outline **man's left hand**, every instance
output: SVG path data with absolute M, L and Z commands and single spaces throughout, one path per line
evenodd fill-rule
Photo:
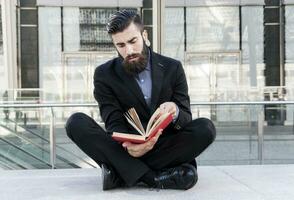
M 175 118 L 176 114 L 177 108 L 176 104 L 173 102 L 164 102 L 166 103 L 162 103 L 160 106 L 160 110 L 163 115 L 163 113 L 167 113 L 167 112 L 172 114 L 173 118 Z

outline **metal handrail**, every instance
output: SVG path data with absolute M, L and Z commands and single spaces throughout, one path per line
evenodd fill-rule
M 15 103 L 11 104 L 3 102 L 0 104 L 0 108 L 41 108 L 60 107 L 89 107 L 98 106 L 98 104 L 96 103 L 33 103 L 19 104 Z M 190 104 L 191 106 L 212 105 L 275 105 L 280 104 L 285 105 L 290 104 L 294 104 L 294 101 L 244 101 L 224 102 L 210 102 L 201 101 L 197 102 L 191 102 Z
M 190 104 L 191 106 L 202 105 L 271 105 L 284 104 L 282 105 L 289 104 L 294 104 L 294 101 L 235 101 L 233 102 L 191 102 Z

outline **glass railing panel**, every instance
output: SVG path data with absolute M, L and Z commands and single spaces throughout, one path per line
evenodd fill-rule
M 193 119 L 204 117 L 211 119 L 215 125 L 217 134 L 215 141 L 212 145 L 197 158 L 198 164 L 211 165 L 243 164 L 255 164 L 259 163 L 258 154 L 258 126 L 258 115 L 262 108 L 261 106 L 231 105 L 200 105 L 198 106 L 192 106 Z
M 217 134 L 216 140 L 210 148 L 199 157 L 200 163 L 205 164 L 271 164 L 294 163 L 294 131 L 293 122 L 294 104 L 289 104 L 287 105 L 222 105 L 200 106 L 192 106 L 193 117 L 207 117 L 213 120 L 216 126 Z
M 288 163 L 294 164 L 294 130 L 293 121 L 294 105 L 271 105 L 269 106 L 265 106 L 265 116 L 264 139 L 264 163 L 269 164 L 279 164 Z
M 222 104 L 212 104 L 191 105 L 193 119 L 204 117 L 211 119 L 214 123 L 216 127 L 217 135 L 215 142 L 202 154 L 196 159 L 200 165 L 223 165 L 246 164 L 289 163 L 294 163 L 293 159 L 294 147 L 294 135 L 293 122 L 294 104 L 280 105 L 265 105 L 261 103 L 257 105 L 249 102 L 244 104 L 232 104 L 225 102 Z M 64 128 L 67 120 L 74 112 L 82 112 L 90 116 L 103 127 L 99 113 L 98 106 L 94 104 L 90 106 L 76 105 L 67 105 L 60 107 L 52 105 L 52 107 L 37 108 L 9 108 L 9 120 L 5 118 L 7 109 L 0 109 L 1 140 L 7 145 L 0 145 L 0 151 L 6 155 L 8 147 L 15 149 L 28 156 L 43 162 L 49 168 L 52 161 L 52 153 L 55 153 L 56 159 L 54 163 L 55 168 L 66 168 L 81 167 L 85 168 L 94 167 L 98 165 L 76 146 L 68 137 Z M 52 141 L 55 145 L 55 149 L 53 152 L 50 143 L 50 135 L 53 131 L 56 139 Z M 37 166 L 28 159 L 27 160 L 29 167 L 35 167 Z M 54 116 L 54 128 L 50 130 L 52 118 Z
M 5 118 L 2 122 L 2 129 L 6 131 L 6 135 L 1 137 L 6 141 L 10 143 L 9 144 L 14 146 L 36 158 L 50 166 L 50 155 L 49 140 L 46 140 L 46 136 L 42 138 L 42 126 L 40 126 L 40 113 L 45 111 L 44 109 L 36 108 L 15 108 L 9 110 L 9 118 Z M 42 125 L 48 126 L 48 123 Z
M 8 158 L 14 162 L 15 163 L 16 163 L 23 168 L 28 169 L 48 169 L 52 167 L 32 154 L 24 150 L 16 145 L 8 141 L 7 138 L 4 139 L 3 135 L 2 135 L 0 139 L 0 152 L 1 156 Z M 8 165 L 12 167 L 14 166 L 12 165 Z M 1 131 L 2 133 L 3 134 L 3 131 Z
M 0 169 L 10 170 L 11 169 L 25 169 L 24 167 L 11 159 L 5 156 L 1 153 L 0 156 Z
M 63 108 L 63 107 L 54 108 L 55 123 L 56 145 L 57 146 L 56 150 L 56 154 L 70 161 L 70 162 L 78 167 L 88 168 L 97 167 L 98 165 L 81 150 L 75 145 L 67 135 L 65 130 L 65 126 L 66 122 L 71 115 L 77 112 L 81 112 L 86 114 L 91 117 L 97 122 L 101 125 L 101 119 L 99 114 L 99 110 L 97 106 L 93 107 L 67 107 Z M 63 163 L 57 160 L 56 165 L 60 168 L 66 167 Z
M 10 114 L 9 118 L 4 117 L 1 124 L 1 128 L 7 132 L 7 136 L 2 136 L 2 138 L 8 141 L 12 145 L 14 145 L 24 151 L 47 164 L 47 165 L 51 165 L 51 161 L 50 136 L 49 132 L 51 120 L 51 108 L 16 108 L 9 110 Z M 62 166 L 67 168 L 78 167 L 77 165 L 73 164 L 67 159 L 59 155 L 56 155 L 56 162 L 62 164 Z M 57 164 L 56 168 L 60 168 Z

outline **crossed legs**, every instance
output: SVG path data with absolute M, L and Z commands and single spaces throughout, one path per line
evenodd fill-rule
M 130 186 L 134 185 L 144 174 L 150 170 L 160 170 L 165 168 L 174 167 L 182 164 L 191 162 L 195 164 L 194 159 L 200 154 L 214 141 L 216 132 L 213 124 L 210 120 L 203 118 L 196 119 L 187 124 L 183 129 L 175 133 L 161 135 L 153 149 L 140 158 L 135 158 L 129 155 L 122 146 L 122 145 L 112 139 L 110 135 L 106 132 L 90 117 L 83 113 L 74 113 L 68 120 L 66 124 L 66 132 L 73 142 L 100 166 L 104 163 L 114 168 L 120 178 L 122 178 L 127 185 Z

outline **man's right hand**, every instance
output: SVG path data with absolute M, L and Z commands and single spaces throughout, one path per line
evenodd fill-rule
M 129 142 L 126 142 L 122 143 L 122 146 L 127 149 L 128 152 L 131 156 L 136 157 L 140 157 L 147 153 L 148 151 L 152 150 L 157 141 L 159 137 L 162 133 L 162 129 L 160 129 L 157 133 L 156 135 L 146 142 L 141 144 L 137 144 Z

